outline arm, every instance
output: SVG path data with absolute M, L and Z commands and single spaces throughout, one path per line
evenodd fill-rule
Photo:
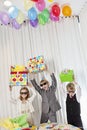
M 9 86 L 10 94 L 10 102 L 14 104 L 17 104 L 17 99 L 13 98 L 12 95 L 12 86 Z
M 37 84 L 35 79 L 31 80 L 32 85 L 34 86 L 36 90 L 40 93 L 41 89 L 38 84 Z
M 75 85 L 76 89 L 76 93 L 77 101 L 80 102 L 81 94 L 81 89 L 79 85 L 77 84 Z
M 35 100 L 36 94 L 35 90 L 32 86 L 30 89 L 30 90 L 32 93 L 32 95 L 29 99 L 30 102 L 33 102 L 34 98 Z
M 65 101 L 67 96 L 66 84 L 67 83 L 60 83 L 59 87 L 60 85 L 60 92 L 63 99 L 64 97 Z
M 51 76 L 52 82 L 52 88 L 55 89 L 56 89 L 57 85 L 57 81 L 53 72 L 50 76 Z

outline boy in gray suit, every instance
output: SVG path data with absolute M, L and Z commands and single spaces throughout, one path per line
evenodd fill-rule
M 52 84 L 53 85 L 49 86 L 49 82 L 45 79 L 40 81 L 40 86 L 37 84 L 35 79 L 31 80 L 31 82 L 32 84 L 42 97 L 42 110 L 41 123 L 45 123 L 48 122 L 49 119 L 51 122 L 57 122 L 56 114 L 56 110 L 57 111 L 61 109 L 61 107 L 56 97 L 55 92 L 57 87 L 57 83 L 56 79 L 54 75 L 54 73 L 53 73 L 50 75 L 52 80 Z

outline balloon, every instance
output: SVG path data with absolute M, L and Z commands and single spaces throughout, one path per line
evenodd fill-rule
M 37 13 L 34 7 L 32 7 L 28 12 L 28 16 L 30 20 L 35 20 L 37 17 Z
M 38 0 L 31 0 L 34 2 L 38 2 Z
M 53 0 L 48 0 L 48 2 L 53 2 Z
M 1 14 L 1 22 L 5 25 L 7 25 L 10 21 L 10 19 L 7 13 L 3 12 Z
M 59 21 L 59 17 L 54 16 L 52 12 L 50 12 L 50 18 L 51 20 L 57 22 L 55 21 Z
M 56 17 L 60 15 L 60 8 L 58 4 L 54 4 L 52 7 L 52 11 L 53 15 L 57 16 Z
M 44 16 L 41 14 L 39 14 L 38 17 L 39 24 L 45 25 L 44 24 L 46 23 L 44 19 Z
M 66 5 L 64 6 L 63 6 L 62 10 L 62 14 L 65 16 L 71 16 L 72 12 L 72 10 L 70 6 Z
M 37 27 L 38 23 L 38 19 L 34 19 L 36 20 L 30 20 L 30 25 L 34 27 Z
M 36 2 L 36 6 L 39 11 L 43 11 L 45 7 L 45 1 L 43 0 L 38 0 L 38 2 Z
M 45 8 L 42 12 L 42 14 L 44 18 L 45 22 L 47 22 L 49 18 L 49 11 L 46 9 Z
M 11 6 L 8 11 L 10 18 L 14 18 L 13 19 L 17 17 L 18 16 L 18 12 L 19 12 L 18 8 L 14 7 L 16 6 Z
M 0 14 L 0 20 L 2 16 L 2 15 L 1 11 Z
M 27 12 L 30 8 L 32 8 L 34 4 L 34 2 L 30 0 L 29 0 L 24 0 L 24 7 Z
M 25 19 L 24 15 L 20 10 L 16 19 L 16 21 L 20 24 L 22 24 Z
M 12 26 L 16 29 L 20 29 L 21 28 L 21 24 L 17 23 L 18 22 L 14 19 L 12 22 Z

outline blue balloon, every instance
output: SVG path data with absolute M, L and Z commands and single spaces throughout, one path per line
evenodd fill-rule
M 11 6 L 8 11 L 10 18 L 14 19 L 15 18 L 18 16 L 18 12 L 19 12 L 18 8 L 14 6 Z
M 37 12 L 33 6 L 32 8 L 28 10 L 28 16 L 30 20 L 35 20 L 37 17 Z

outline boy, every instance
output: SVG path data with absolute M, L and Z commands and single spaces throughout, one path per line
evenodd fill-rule
M 56 100 L 55 92 L 57 87 L 57 83 L 56 79 L 54 75 L 54 73 L 53 73 L 50 75 L 52 80 L 52 85 L 50 86 L 48 81 L 45 79 L 40 81 L 40 86 L 37 84 L 35 79 L 31 80 L 32 83 L 35 88 L 39 93 L 42 97 L 42 110 L 41 123 L 45 123 L 48 122 L 49 119 L 51 122 L 57 122 L 56 113 L 56 111 L 60 110 L 61 108 L 59 103 L 57 99 Z
M 81 92 L 81 88 L 77 85 L 75 89 L 75 84 L 73 83 L 68 83 L 66 87 L 67 91 L 66 104 L 67 119 L 68 123 L 72 125 L 76 126 L 82 129 L 83 130 L 83 127 L 81 118 L 80 113 L 81 113 L 80 108 L 80 100 Z

